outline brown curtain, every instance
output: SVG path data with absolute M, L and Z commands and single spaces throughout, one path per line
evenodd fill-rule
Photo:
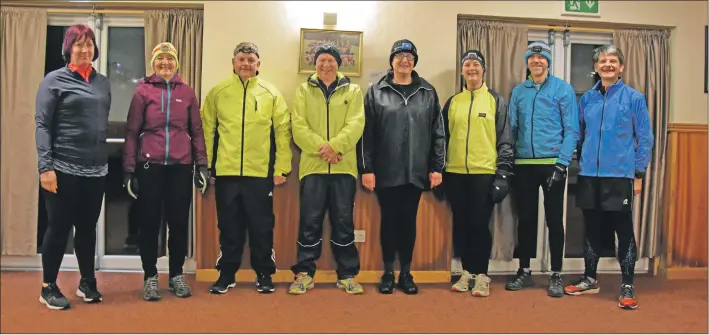
M 498 92 L 508 101 L 513 87 L 525 79 L 526 67 L 524 56 L 527 47 L 528 35 L 527 25 L 482 20 L 466 19 L 458 19 L 458 37 L 456 69 L 456 85 L 457 91 L 461 91 L 463 87 L 461 75 L 460 57 L 466 50 L 475 49 L 481 51 L 486 61 L 485 81 L 488 87 Z M 516 242 L 516 233 L 517 219 L 512 196 L 507 196 L 504 201 L 495 206 L 490 226 L 493 237 L 493 243 L 491 259 L 512 261 Z
M 646 174 L 642 193 L 635 203 L 639 208 L 634 214 L 636 237 L 638 241 L 638 257 L 651 257 L 659 255 L 659 240 L 662 204 L 662 195 L 665 173 L 665 163 L 670 106 L 670 53 L 669 42 L 670 32 L 666 30 L 619 30 L 614 33 L 614 43 L 625 55 L 624 71 L 621 75 L 624 82 L 645 95 L 654 133 L 654 144 L 652 158 Z
M 194 89 L 199 101 L 201 97 L 202 50 L 203 40 L 203 11 L 190 9 L 172 9 L 168 10 L 152 10 L 144 12 L 146 66 L 147 75 L 153 74 L 152 64 L 150 64 L 152 50 L 159 42 L 171 42 L 177 50 L 180 68 L 178 72 L 183 81 Z
M 44 76 L 47 27 L 47 12 L 43 9 L 1 7 L 1 25 L 2 29 L 0 67 L 1 96 L 0 121 L 0 240 L 2 255 L 35 255 L 37 247 L 38 188 L 37 158 L 35 144 L 35 98 L 37 90 Z

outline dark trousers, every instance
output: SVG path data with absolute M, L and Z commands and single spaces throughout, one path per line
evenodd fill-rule
M 189 165 L 150 165 L 146 167 L 140 164 L 136 170 L 140 192 L 135 206 L 139 209 L 139 244 L 141 260 L 145 279 L 158 274 L 156 266 L 158 255 L 159 235 L 164 217 L 169 229 L 168 245 L 169 253 L 169 274 L 171 278 L 182 273 L 188 247 L 189 213 L 193 189 L 192 185 L 193 167 Z
M 301 180 L 300 199 L 300 216 L 297 264 L 292 267 L 293 273 L 307 272 L 310 276 L 314 276 L 316 269 L 316 261 L 320 258 L 322 250 L 322 229 L 325 212 L 328 212 L 332 229 L 330 242 L 337 265 L 337 274 L 339 279 L 354 278 L 360 271 L 359 253 L 354 241 L 354 206 L 357 183 L 357 179 L 350 175 L 341 174 L 327 175 L 314 174 L 306 176 Z
M 456 255 L 460 255 L 463 269 L 473 274 L 487 274 L 492 245 L 492 237 L 489 225 L 493 207 L 491 196 L 491 190 L 495 175 L 468 175 L 448 173 L 443 177 L 446 181 L 445 189 L 447 198 L 451 206 L 453 217 L 453 242 Z
M 94 278 L 94 258 L 96 251 L 96 225 L 101 209 L 105 188 L 105 177 L 80 177 L 55 171 L 57 180 L 57 193 L 52 193 L 40 188 L 45 200 L 48 216 L 48 226 L 44 236 L 41 250 L 43 271 L 43 283 L 55 283 L 64 255 L 69 235 L 74 227 L 74 248 L 82 278 Z
M 518 252 L 520 268 L 530 268 L 530 259 L 535 255 L 537 239 L 539 187 L 542 186 L 544 197 L 544 204 L 546 223 L 548 230 L 551 259 L 551 271 L 560 272 L 562 268 L 563 252 L 565 240 L 563 222 L 565 181 L 561 181 L 550 190 L 546 189 L 546 181 L 553 169 L 553 165 L 516 165 L 513 185 L 518 211 Z
M 623 284 L 632 284 L 634 277 L 634 267 L 637 260 L 637 249 L 633 226 L 633 214 L 632 210 L 633 198 L 633 180 L 629 178 L 611 178 L 579 176 L 578 182 L 579 192 L 576 203 L 583 210 L 585 227 L 584 259 L 585 263 L 585 276 L 596 278 L 601 249 L 610 243 L 615 250 L 615 238 L 607 238 L 610 234 L 617 233 L 618 241 L 618 247 L 617 258 L 620 264 Z
M 410 184 L 400 186 L 380 188 L 374 188 L 379 201 L 381 213 L 381 218 L 380 239 L 384 264 L 394 262 L 398 251 L 400 266 L 406 269 L 411 265 L 416 237 L 417 215 L 422 190 Z
M 251 266 L 257 274 L 270 275 L 276 272 L 275 261 L 275 253 L 273 249 L 273 233 L 275 222 L 275 216 L 273 210 L 273 183 L 272 178 L 224 176 L 216 178 L 215 187 L 215 192 L 218 221 L 220 248 L 221 252 L 215 268 L 220 271 L 220 275 L 233 276 L 240 267 L 247 232 L 250 249 Z

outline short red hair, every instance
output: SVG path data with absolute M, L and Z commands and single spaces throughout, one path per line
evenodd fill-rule
M 70 58 L 73 44 L 77 41 L 85 38 L 93 40 L 94 48 L 94 55 L 92 60 L 94 61 L 98 58 L 99 54 L 99 50 L 96 41 L 95 35 L 92 29 L 86 25 L 82 24 L 77 24 L 70 27 L 67 31 L 64 38 L 63 45 L 63 55 L 64 59 L 67 64 L 70 62 Z

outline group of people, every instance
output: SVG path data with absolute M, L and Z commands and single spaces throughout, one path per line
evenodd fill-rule
M 549 45 L 539 41 L 529 45 L 525 57 L 531 75 L 513 89 L 509 102 L 483 81 L 488 65 L 481 51 L 467 50 L 460 59 L 465 88 L 441 105 L 435 88 L 414 70 L 419 58 L 416 46 L 409 39 L 395 41 L 389 53 L 390 70 L 365 91 L 337 70 L 343 62 L 338 48 L 321 44 L 315 54 L 315 73 L 297 87 L 291 110 L 276 86 L 259 77 L 260 57 L 256 44 L 239 42 L 233 52 L 231 77 L 213 87 L 200 107 L 193 89 L 180 80 L 177 50 L 168 42 L 159 43 L 150 54 L 154 73 L 141 81 L 130 104 L 123 156 L 124 187 L 136 200 L 140 217 L 139 244 L 144 273 L 143 298 L 150 301 L 161 299 L 156 266 L 158 233 L 163 212 L 169 225 L 169 290 L 181 298 L 193 294 L 182 273 L 187 247 L 188 215 L 193 185 L 203 193 L 214 183 L 221 251 L 216 265 L 219 275 L 209 292 L 222 295 L 235 285 L 247 235 L 250 247 L 251 265 L 257 275 L 256 289 L 263 294 L 275 291 L 271 277 L 275 272 L 273 189 L 291 177 L 291 139 L 300 150 L 300 216 L 296 263 L 290 268 L 295 276 L 287 292 L 301 295 L 313 288 L 317 260 L 321 257 L 323 218 L 328 211 L 332 227 L 330 241 L 337 265 L 337 286 L 351 295 L 364 293 L 356 278 L 360 270 L 360 256 L 354 240 L 354 208 L 358 177 L 363 187 L 377 194 L 381 210 L 380 236 L 384 271 L 377 288 L 380 293 L 419 293 L 411 271 L 419 203 L 423 191 L 441 188 L 452 209 L 454 247 L 465 271 L 451 290 L 484 297 L 490 294 L 488 270 L 492 241 L 489 225 L 493 207 L 514 188 L 519 216 L 519 271 L 506 285 L 506 290 L 519 290 L 532 285 L 530 262 L 536 241 L 538 190 L 542 186 L 552 257 L 548 294 L 553 297 L 599 292 L 596 271 L 601 229 L 606 226 L 616 230 L 619 240 L 618 258 L 624 275 L 618 306 L 630 309 L 637 307 L 633 283 L 633 270 L 637 255 L 632 223 L 632 197 L 637 194 L 651 156 L 653 137 L 644 96 L 620 80 L 625 60 L 621 51 L 611 45 L 594 50 L 593 61 L 600 80 L 577 102 L 572 86 L 547 72 L 551 61 Z M 95 224 L 101 208 L 107 165 L 103 149 L 111 97 L 108 80 L 90 66 L 99 55 L 93 32 L 85 25 L 75 25 L 66 32 L 63 53 L 68 66 L 47 74 L 38 91 L 36 109 L 38 165 L 49 216 L 49 226 L 42 245 L 43 281 L 40 301 L 53 309 L 66 309 L 71 305 L 55 283 L 69 233 L 75 227 L 75 250 L 82 277 L 76 294 L 88 302 L 102 302 L 94 274 Z M 564 287 L 561 276 L 564 239 L 563 200 L 567 170 L 575 150 L 579 150 L 580 168 L 578 204 L 584 211 L 586 231 L 585 256 L 586 272 L 579 281 Z M 400 272 L 396 279 L 393 268 L 398 256 Z

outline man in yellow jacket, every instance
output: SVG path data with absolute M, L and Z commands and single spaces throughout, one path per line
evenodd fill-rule
M 360 87 L 337 71 L 342 62 L 339 51 L 331 45 L 321 45 L 314 54 L 316 72 L 297 88 L 292 116 L 293 137 L 296 144 L 301 150 L 299 176 L 301 183 L 300 206 L 300 216 L 297 263 L 291 268 L 296 277 L 289 290 L 290 294 L 302 294 L 314 286 L 313 279 L 322 248 L 322 227 L 325 213 L 328 209 L 332 228 L 330 243 L 337 263 L 338 287 L 351 294 L 363 293 L 362 286 L 354 279 L 360 270 L 359 255 L 354 242 L 354 206 L 358 175 L 356 146 L 364 130 L 364 102 Z
M 291 169 L 292 153 L 290 147 L 290 118 L 284 98 L 274 86 L 258 77 L 260 64 L 258 49 L 253 43 L 244 42 L 237 45 L 232 62 L 234 75 L 210 90 L 203 104 L 201 115 L 210 174 L 215 178 L 215 192 L 221 253 L 215 266 L 221 275 L 209 291 L 216 294 L 222 294 L 235 285 L 235 273 L 240 268 L 246 233 L 248 232 L 252 267 L 257 275 L 257 290 L 263 294 L 275 291 L 271 278 L 275 270 L 275 253 L 273 249 L 273 233 L 275 218 L 273 210 L 273 186 L 284 183 Z

